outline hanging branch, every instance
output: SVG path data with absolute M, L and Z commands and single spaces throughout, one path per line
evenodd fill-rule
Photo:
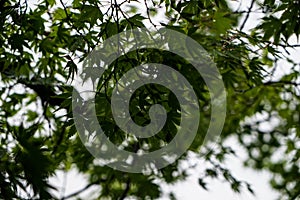
M 92 186 L 95 185 L 99 184 L 99 182 L 103 182 L 107 180 L 99 180 L 101 181 L 97 180 L 99 181 L 92 182 L 87 185 L 83 188 L 73 193 L 62 198 L 61 200 L 65 200 L 73 197 L 76 196 L 85 191 Z
M 252 0 L 251 4 L 247 12 L 247 14 L 241 26 L 240 30 L 241 32 L 244 27 L 249 18 L 251 12 L 255 2 L 255 0 Z
M 126 182 L 126 186 L 125 189 L 122 194 L 120 198 L 118 199 L 120 200 L 124 200 L 126 197 L 130 189 L 130 178 L 128 178 Z

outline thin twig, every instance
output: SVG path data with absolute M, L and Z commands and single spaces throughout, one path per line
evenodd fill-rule
M 149 22 L 155 27 L 157 26 L 153 23 L 153 22 L 150 15 L 150 9 L 147 3 L 147 0 L 144 0 L 144 2 L 146 9 L 147 14 Z
M 96 182 L 93 182 L 87 185 L 83 188 L 71 194 L 66 196 L 61 199 L 62 200 L 68 199 L 78 195 L 83 192 L 85 191 L 92 186 L 98 184 L 99 182 L 99 181 L 94 181 Z M 102 182 L 106 180 L 101 180 L 100 182 Z
M 241 26 L 240 30 L 241 32 L 244 27 L 249 17 L 255 2 L 255 0 L 252 0 L 251 4 L 247 12 L 247 14 Z
M 276 84 L 283 85 L 287 85 L 300 86 L 300 83 L 290 81 L 286 81 L 283 80 L 279 81 L 270 81 L 263 84 L 266 85 L 278 85 Z
M 126 197 L 130 189 L 130 178 L 128 178 L 126 182 L 126 186 L 125 189 L 119 199 L 120 200 L 124 200 Z

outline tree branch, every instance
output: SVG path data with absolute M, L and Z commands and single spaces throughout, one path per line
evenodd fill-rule
M 283 85 L 283 84 L 296 86 L 300 86 L 300 83 L 298 83 L 290 81 L 270 81 L 263 84 L 266 85 L 274 85 L 278 84 Z
M 128 178 L 126 182 L 126 186 L 125 189 L 119 199 L 120 200 L 124 200 L 126 197 L 130 189 L 130 178 Z
M 240 30 L 241 32 L 244 27 L 249 17 L 255 2 L 255 0 L 252 0 L 251 4 L 247 12 L 247 14 L 241 26 Z
M 85 191 L 92 186 L 98 184 L 99 182 L 99 180 L 91 183 L 90 183 L 83 188 L 73 193 L 62 198 L 61 200 L 65 200 L 70 198 L 76 196 Z M 100 180 L 100 182 L 104 182 L 106 180 Z

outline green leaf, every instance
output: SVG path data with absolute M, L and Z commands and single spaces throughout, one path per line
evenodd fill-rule
M 214 14 L 214 18 L 213 16 L 214 22 L 214 28 L 217 34 L 225 34 L 230 28 L 232 24 L 232 20 L 227 16 L 228 14 L 229 13 L 225 13 L 220 11 L 216 11 Z
M 54 13 L 53 16 L 54 20 L 61 20 L 66 18 L 67 17 L 66 14 L 65 10 L 62 8 L 57 8 Z
M 38 115 L 36 112 L 29 110 L 27 113 L 28 118 L 27 121 L 29 122 L 33 121 L 37 119 Z
M 203 179 L 199 178 L 198 181 L 198 183 L 203 189 L 208 190 L 207 185 L 208 184 L 204 182 Z

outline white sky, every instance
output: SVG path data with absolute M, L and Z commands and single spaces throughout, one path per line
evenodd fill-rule
M 242 160 L 246 159 L 246 154 L 242 147 L 239 146 L 235 138 L 231 138 L 224 143 L 230 146 L 235 150 L 238 157 L 230 157 L 226 160 L 225 165 L 238 180 L 245 181 L 251 184 L 252 188 L 255 193 L 255 197 L 244 187 L 242 187 L 241 193 L 234 193 L 227 182 L 222 182 L 217 179 L 212 181 L 208 183 L 209 190 L 207 191 L 201 188 L 198 184 L 199 173 L 196 172 L 201 171 L 201 164 L 195 169 L 191 170 L 191 172 L 194 176 L 183 182 L 179 183 L 172 187 L 169 187 L 174 191 L 176 191 L 176 195 L 179 200 L 185 199 L 192 200 L 220 200 L 218 199 L 227 200 L 274 200 L 277 196 L 276 192 L 269 187 L 268 181 L 271 176 L 267 172 L 257 171 L 251 170 L 253 169 L 243 167 Z M 167 198 L 161 198 L 161 200 L 167 200 Z

